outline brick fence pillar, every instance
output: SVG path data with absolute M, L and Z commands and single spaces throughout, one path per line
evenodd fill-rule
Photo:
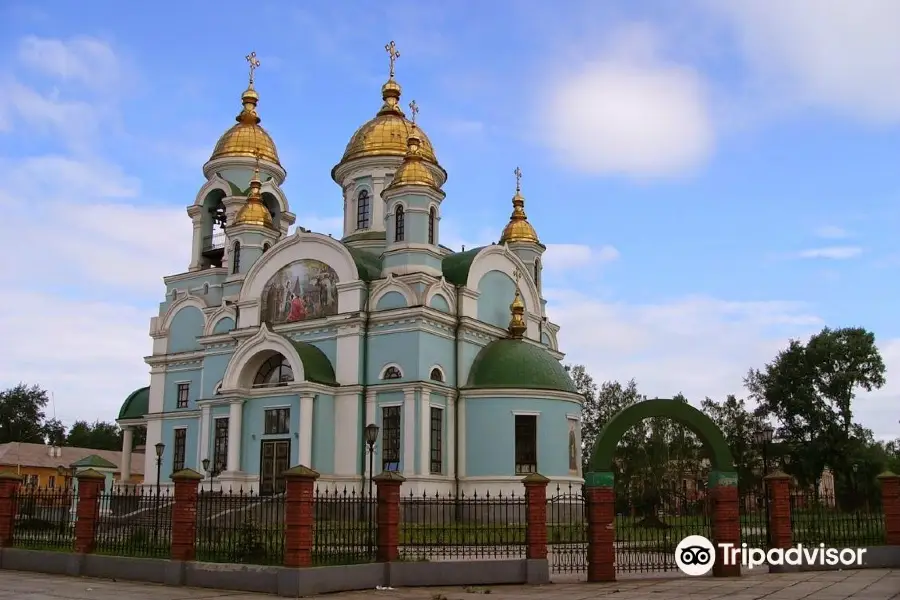
M 286 480 L 285 519 L 286 526 L 285 537 L 284 567 L 307 567 L 312 565 L 315 519 L 315 511 L 314 498 L 316 481 L 320 477 L 319 473 L 307 467 L 301 465 L 291 468 L 283 474 Z
M 790 490 L 791 486 L 791 476 L 777 470 L 764 478 L 767 490 L 769 512 L 767 526 L 768 535 L 767 537 L 771 548 L 787 549 L 793 546 L 792 536 Z
M 882 509 L 884 514 L 885 530 L 885 543 L 888 545 L 900 546 L 900 476 L 889 471 L 877 476 L 881 484 L 882 500 Z
M 183 561 L 195 561 L 196 553 L 197 511 L 199 485 L 204 476 L 191 469 L 184 469 L 171 475 L 174 485 L 174 505 L 171 515 L 172 536 L 171 549 L 171 559 Z
M 376 538 L 377 546 L 376 557 L 379 562 L 391 562 L 399 559 L 400 503 L 400 490 L 405 478 L 397 472 L 385 471 L 375 477 L 374 481 L 377 487 L 377 500 L 376 519 L 377 527 Z
M 92 553 L 95 547 L 96 533 L 99 517 L 101 495 L 104 490 L 106 478 L 104 474 L 92 469 L 88 469 L 76 474 L 78 489 L 78 499 L 76 509 L 75 538 L 74 549 L 76 553 Z
M 537 473 L 532 473 L 524 478 L 526 509 L 526 559 L 547 559 L 547 545 L 548 541 L 547 520 L 547 487 L 550 480 L 546 477 Z
M 587 582 L 611 582 L 616 580 L 615 561 L 615 505 L 614 474 L 610 472 L 593 472 L 585 475 L 585 505 L 587 516 L 588 538 L 587 561 Z
M 14 527 L 16 518 L 16 505 L 18 489 L 21 481 L 21 477 L 13 473 L 7 472 L 0 472 L 0 548 L 9 547 L 13 544 Z
M 713 506 L 712 518 L 713 534 L 713 543 L 716 547 L 716 558 L 713 567 L 713 575 L 717 577 L 728 577 L 741 576 L 741 564 L 726 564 L 725 549 L 718 545 L 723 544 L 729 544 L 736 548 L 740 548 L 740 520 L 739 497 L 737 483 L 737 474 L 733 472 L 727 472 L 713 471 L 710 475 L 710 489 Z

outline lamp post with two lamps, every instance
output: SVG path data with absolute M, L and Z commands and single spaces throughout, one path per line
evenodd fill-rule
M 373 495 L 374 471 L 374 460 L 376 443 L 378 438 L 379 428 L 376 424 L 370 423 L 365 427 L 364 434 L 364 439 L 368 456 L 368 469 L 369 473 L 368 482 L 368 499 L 366 503 L 368 507 L 369 533 L 369 556 L 373 555 L 374 551 L 374 541 L 375 515 Z
M 765 522 L 767 547 L 771 546 L 770 521 L 770 507 L 767 486 L 765 482 L 765 478 L 769 473 L 769 457 L 768 455 L 769 445 L 772 441 L 774 436 L 774 430 L 770 425 L 765 425 L 756 432 L 754 436 L 756 443 L 760 446 L 761 450 L 763 465 L 763 484 L 762 488 L 764 496 Z

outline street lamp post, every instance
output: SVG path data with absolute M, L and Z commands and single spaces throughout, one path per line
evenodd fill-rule
M 159 441 L 155 446 L 157 470 L 156 485 L 156 503 L 155 512 L 156 515 L 155 520 L 156 522 L 154 530 L 157 537 L 159 534 L 159 524 L 160 496 L 161 492 L 160 485 L 162 460 L 165 448 L 165 444 Z
M 767 487 L 765 482 L 765 478 L 768 474 L 769 469 L 768 454 L 768 447 L 774 436 L 774 431 L 771 426 L 765 425 L 755 433 L 755 441 L 761 447 L 761 451 L 763 463 L 763 487 L 765 516 L 766 536 L 767 548 L 771 546 L 770 517 L 770 506 Z
M 379 428 L 377 425 L 370 423 L 365 427 L 364 436 L 368 457 L 369 474 L 368 485 L 368 501 L 367 503 L 369 515 L 369 554 L 371 557 L 374 553 L 374 538 L 375 516 L 373 496 L 374 468 L 374 464 L 375 446 L 378 438 Z

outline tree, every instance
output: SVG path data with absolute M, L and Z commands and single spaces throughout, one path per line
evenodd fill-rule
M 759 469 L 761 457 L 760 451 L 755 441 L 756 435 L 766 423 L 763 417 L 747 409 L 744 399 L 740 399 L 733 395 L 728 395 L 724 401 L 720 403 L 708 398 L 702 400 L 702 410 L 721 430 L 731 450 L 738 477 L 739 489 L 744 490 L 759 487 L 761 473 Z
M 51 445 L 61 446 L 65 444 L 66 437 L 67 433 L 64 424 L 59 420 L 54 418 L 46 421 L 43 426 L 45 441 L 46 444 Z
M 121 430 L 115 423 L 95 421 L 92 425 L 85 421 L 77 421 L 70 430 L 66 439 L 66 446 L 103 450 L 120 450 L 122 446 Z
M 45 432 L 43 424 L 45 416 L 44 409 L 50 401 L 47 392 L 37 385 L 30 386 L 21 383 L 14 387 L 0 392 L 0 443 L 18 442 L 31 443 L 45 443 Z
M 852 403 L 858 389 L 869 391 L 883 387 L 885 367 L 873 334 L 862 328 L 844 328 L 834 330 L 825 327 L 820 333 L 813 335 L 806 345 L 795 339 L 760 371 L 751 369 L 744 381 L 751 397 L 758 403 L 757 415 L 776 419 L 780 423 L 779 436 L 789 444 L 795 455 L 790 471 L 802 485 L 813 485 L 827 464 L 836 474 L 849 472 L 853 450 L 863 444 L 852 420 Z

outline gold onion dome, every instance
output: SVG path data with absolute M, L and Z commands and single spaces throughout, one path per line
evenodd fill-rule
M 517 286 L 514 298 L 510 305 L 511 317 L 508 328 L 509 333 L 511 338 L 516 339 L 521 339 L 528 328 L 524 320 L 525 306 Z
M 528 221 L 524 208 L 525 200 L 521 193 L 521 170 L 517 168 L 515 172 L 517 180 L 516 193 L 512 200 L 513 210 L 509 222 L 504 229 L 501 235 L 500 242 L 502 244 L 509 242 L 528 242 L 538 244 L 540 243 L 536 232 L 534 228 Z
M 440 190 L 438 183 L 430 169 L 424 164 L 421 152 L 421 142 L 417 126 L 413 124 L 407 140 L 407 150 L 404 161 L 394 174 L 394 178 L 386 189 L 390 189 L 407 185 L 417 185 L 429 187 L 436 190 Z
M 257 163 L 253 178 L 250 182 L 250 192 L 247 198 L 247 202 L 239 211 L 234 221 L 233 226 L 242 225 L 252 225 L 266 227 L 274 230 L 274 224 L 270 212 L 263 202 L 261 195 L 261 184 L 259 167 Z
M 259 95 L 254 88 L 253 77 L 253 72 L 260 64 L 254 52 L 247 56 L 247 60 L 250 64 L 250 82 L 248 87 L 243 93 L 241 97 L 243 108 L 236 118 L 237 124 L 233 126 L 221 136 L 215 147 L 210 160 L 226 157 L 256 157 L 280 165 L 276 147 L 271 137 L 259 124 L 261 120 L 256 110 L 259 99 Z

